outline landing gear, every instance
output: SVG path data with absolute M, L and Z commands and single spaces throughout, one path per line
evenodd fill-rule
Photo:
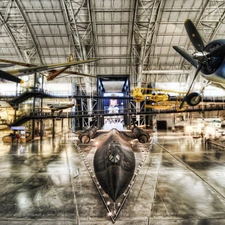
M 187 104 L 191 106 L 195 106 L 199 104 L 200 103 L 202 98 L 200 94 L 196 92 L 192 92 L 194 93 L 190 93 L 187 97 L 186 100 Z

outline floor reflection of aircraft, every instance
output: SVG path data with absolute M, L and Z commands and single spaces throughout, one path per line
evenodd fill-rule
M 194 106 L 201 102 L 201 93 L 194 92 L 190 93 L 192 87 L 196 79 L 199 72 L 201 72 L 201 74 L 208 82 L 206 86 L 211 83 L 216 86 L 225 89 L 225 64 L 224 60 L 225 56 L 225 39 L 214 40 L 210 42 L 205 46 L 202 39 L 195 26 L 190 19 L 187 19 L 184 24 L 187 33 L 191 42 L 196 49 L 195 53 L 191 55 L 182 49 L 176 46 L 172 47 L 185 59 L 192 65 L 196 68 L 196 71 L 190 86 L 180 106 L 181 109 L 186 101 L 189 105 Z M 199 91 L 203 93 L 203 90 Z
M 166 90 L 155 88 L 143 88 L 135 87 L 132 94 L 132 95 L 137 103 L 138 102 L 147 101 L 151 103 L 149 104 L 146 103 L 145 106 L 147 108 L 151 108 L 159 110 L 163 110 L 172 108 L 174 107 L 178 109 L 182 99 L 186 93 L 187 92 L 182 92 L 171 90 Z M 172 101 L 170 94 L 169 96 L 169 93 L 173 93 L 177 95 L 175 96 Z M 151 91 L 153 93 L 143 93 L 147 91 Z
M 64 67 L 63 69 L 55 71 L 55 74 L 57 71 L 57 75 L 58 75 L 70 67 L 76 65 L 88 63 L 93 62 L 99 60 L 97 59 L 92 59 L 77 61 L 73 61 L 64 63 L 52 64 L 36 66 L 36 65 L 19 62 L 8 60 L 0 59 L 2 62 L 14 63 L 18 65 L 24 66 L 28 66 L 30 68 L 24 68 L 12 70 L 4 71 L 0 70 L 0 78 L 18 83 L 23 83 L 23 80 L 22 80 L 16 76 L 23 76 L 31 74 L 38 72 L 46 71 L 50 71 L 57 68 Z

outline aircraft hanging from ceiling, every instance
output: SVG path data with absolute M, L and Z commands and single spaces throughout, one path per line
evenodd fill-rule
M 72 107 L 76 105 L 73 104 L 71 103 L 59 103 L 57 104 L 47 104 L 49 108 L 51 111 L 51 115 L 55 114 L 53 113 L 57 111 L 58 111 L 58 116 L 61 114 L 64 109 L 67 109 Z
M 12 64 L 8 63 L 0 63 L 0 68 L 2 68 L 14 66 L 14 64 L 10 63 Z
M 185 102 L 192 106 L 198 105 L 201 101 L 201 93 L 194 92 L 190 93 L 191 90 L 199 72 L 201 72 L 201 75 L 208 81 L 207 85 L 211 84 L 221 88 L 225 89 L 225 60 L 224 62 L 225 54 L 225 39 L 221 39 L 215 40 L 210 42 L 205 46 L 201 37 L 192 21 L 188 18 L 184 23 L 185 28 L 191 42 L 197 51 L 193 54 L 189 54 L 184 50 L 176 46 L 172 47 L 184 58 L 197 69 L 194 75 L 193 79 L 187 92 L 180 106 L 182 109 Z M 200 91 L 203 92 L 203 90 Z
M 64 73 L 66 74 L 79 75 L 88 77 L 97 78 L 96 76 L 88 74 L 86 74 L 76 71 L 65 71 L 71 67 L 65 67 L 59 70 L 52 70 L 48 71 L 48 74 L 46 75 L 42 73 L 42 75 L 46 76 L 47 81 L 49 81 L 53 80 L 61 74 Z M 69 57 L 69 62 L 73 62 L 74 60 L 73 56 L 71 53 Z
M 180 104 L 182 100 L 186 93 L 187 92 L 182 92 L 171 90 L 167 90 L 156 88 L 143 88 L 135 87 L 133 91 L 132 95 L 136 102 L 141 102 L 146 101 L 145 106 L 145 108 L 150 108 L 158 110 L 164 110 L 174 108 L 178 110 Z M 143 93 L 147 91 L 151 91 L 153 93 Z M 176 94 L 176 96 L 171 97 L 170 94 Z
M 1 62 L 3 62 L 25 66 L 30 67 L 28 68 L 24 68 L 12 70 L 4 71 L 0 70 L 0 78 L 18 83 L 23 83 L 23 80 L 18 77 L 19 76 L 23 76 L 31 74 L 38 72 L 46 71 L 50 71 L 50 76 L 54 75 L 56 75 L 51 73 L 52 70 L 57 68 L 64 67 L 63 69 L 59 70 L 55 70 L 55 74 L 56 72 L 57 74 L 55 77 L 66 70 L 67 69 L 72 66 L 82 64 L 93 62 L 98 60 L 97 58 L 95 59 L 90 59 L 86 60 L 74 61 L 64 63 L 52 64 L 36 66 L 36 65 L 19 62 L 8 60 L 0 59 Z M 87 76 L 91 76 L 93 75 L 89 75 Z
M 78 75 L 88 77 L 96 78 L 98 77 L 90 74 L 87 74 L 76 71 L 65 71 L 69 68 L 67 67 L 64 68 L 59 70 L 53 70 L 49 71 L 48 75 L 46 77 L 47 81 L 50 81 L 54 79 L 59 75 L 63 73 L 70 75 Z M 42 75 L 44 75 L 43 72 Z
M 73 104 L 74 103 L 66 103 L 60 102 L 58 103 L 51 103 L 47 104 L 47 107 L 43 107 L 37 108 L 35 109 L 48 110 L 46 111 L 50 110 L 51 112 L 52 117 L 56 111 L 57 112 L 58 112 L 57 116 L 60 116 L 64 109 L 68 109 L 77 105 Z

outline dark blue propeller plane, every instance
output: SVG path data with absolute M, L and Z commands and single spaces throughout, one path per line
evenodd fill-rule
M 195 26 L 191 20 L 187 19 L 184 23 L 185 28 L 191 42 L 197 51 L 191 55 L 184 50 L 176 46 L 172 47 L 184 58 L 191 64 L 196 68 L 196 71 L 190 86 L 186 94 L 181 103 L 180 108 L 183 108 L 184 103 L 187 102 L 188 105 L 193 106 L 198 105 L 201 101 L 201 93 L 194 92 L 190 93 L 190 92 L 199 72 L 201 72 L 201 75 L 207 80 L 209 84 L 225 89 L 225 39 L 220 39 L 210 42 L 206 45 L 204 45 L 203 41 Z

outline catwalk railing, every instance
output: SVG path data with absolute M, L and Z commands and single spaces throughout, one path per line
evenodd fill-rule
M 130 109 L 128 110 L 123 110 L 123 112 L 115 113 L 106 113 L 104 110 L 100 111 L 91 112 L 85 111 L 77 111 L 74 115 L 74 112 L 62 112 L 59 116 L 56 111 L 54 115 L 50 114 L 52 113 L 40 112 L 33 112 L 28 115 L 25 115 L 21 116 L 16 120 L 12 123 L 6 125 L 13 126 L 17 125 L 15 126 L 21 125 L 31 119 L 53 119 L 58 118 L 56 119 L 71 118 L 80 118 L 84 117 L 86 118 L 90 117 L 95 118 L 106 116 L 110 116 L 129 115 L 133 116 L 138 115 L 151 115 L 162 114 L 175 113 L 179 113 L 182 111 L 172 110 L 174 109 L 168 110 L 158 110 L 144 111 L 138 112 L 134 109 Z M 206 106 L 202 107 L 189 107 L 185 110 L 181 112 L 194 112 L 211 111 L 224 110 L 224 105 L 217 105 L 212 107 Z

